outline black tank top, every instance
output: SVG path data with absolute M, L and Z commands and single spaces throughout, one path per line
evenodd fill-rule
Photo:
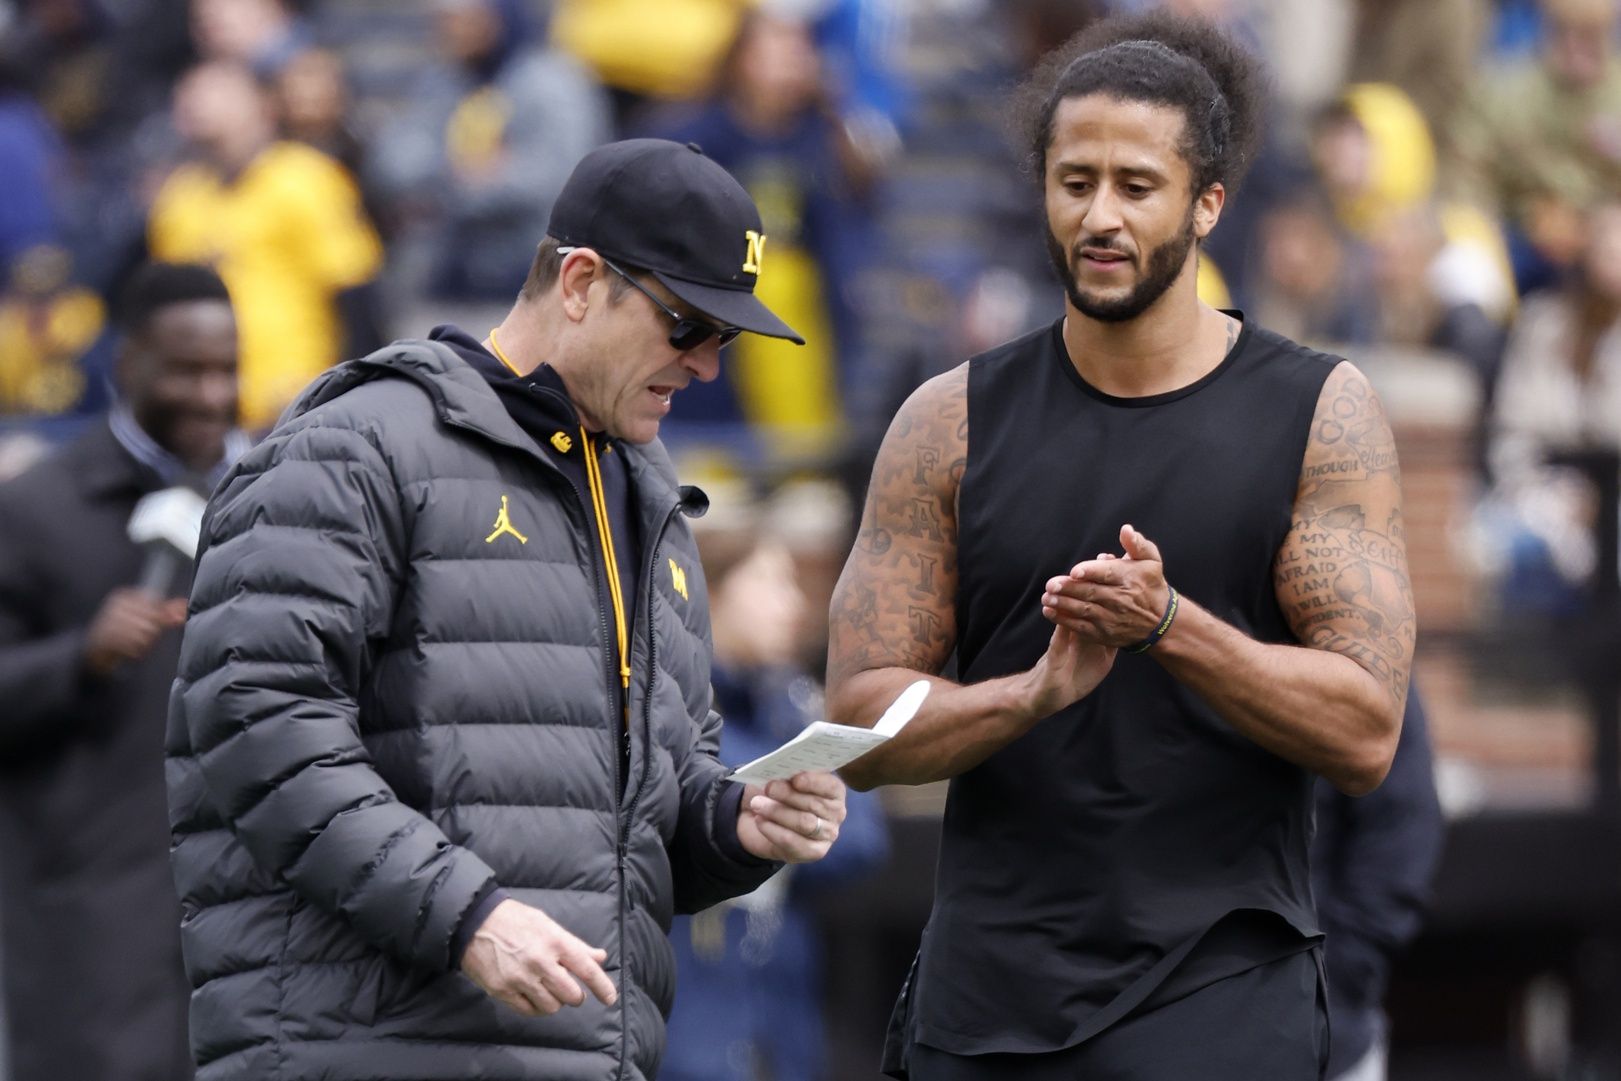
M 1123 653 L 1098 690 L 952 781 L 946 809 L 934 907 L 920 956 L 913 1009 L 918 1040 L 957 1053 L 1056 1050 L 1087 1038 L 1192 966 L 1206 982 L 1278 956 L 1276 935 L 1211 936 L 1220 946 L 1196 948 L 1206 932 L 1235 913 L 1260 914 L 1305 949 L 1317 932 L 1307 872 L 1313 777 L 1240 735 L 1151 658 Z M 1052 629 L 1038 606 L 1047 578 L 1103 551 L 1119 553 L 1118 528 L 1129 522 L 1160 546 L 1170 584 L 1220 618 L 1262 642 L 1295 642 L 1274 596 L 1273 560 L 1288 532 L 1307 435 L 1323 383 L 1338 361 L 1246 324 L 1229 355 L 1209 375 L 1176 392 L 1124 400 L 1084 383 L 1068 358 L 1060 323 L 971 360 L 968 379 L 968 462 L 959 495 L 958 661 L 964 683 L 1026 671 L 1044 652 Z

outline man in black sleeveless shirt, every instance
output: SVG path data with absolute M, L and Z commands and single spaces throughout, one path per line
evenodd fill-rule
M 934 909 L 893 1023 L 885 1070 L 921 1081 L 968 1078 L 1292 1081 L 1320 1077 L 1328 1049 L 1319 942 L 1307 866 L 1314 774 L 1355 795 L 1380 784 L 1398 739 L 1415 631 L 1393 440 L 1381 406 L 1360 371 L 1201 304 L 1195 290 L 1199 242 L 1212 231 L 1253 147 L 1259 88 L 1253 60 L 1209 25 L 1155 15 L 1101 22 L 1043 65 L 1030 98 L 1030 139 L 1044 194 L 1050 254 L 1067 293 L 1066 318 L 924 384 L 897 414 L 875 464 L 860 535 L 834 595 L 829 680 L 831 715 L 866 724 L 921 671 L 936 688 L 902 735 L 843 771 L 856 788 L 950 778 Z M 936 676 L 954 653 L 961 684 Z

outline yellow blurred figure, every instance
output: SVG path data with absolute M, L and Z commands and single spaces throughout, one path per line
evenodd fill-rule
M 1376 228 L 1385 217 L 1401 213 L 1428 199 L 1435 190 L 1436 166 L 1434 147 L 1427 122 L 1407 94 L 1391 84 L 1365 83 L 1348 87 L 1341 100 L 1364 129 L 1370 150 L 1364 186 L 1358 191 L 1346 191 L 1335 200 L 1343 224 L 1361 236 Z
M 52 245 L 40 245 L 18 256 L 8 288 L 0 292 L 0 414 L 51 414 L 71 409 L 85 393 L 86 377 L 78 362 L 99 338 L 106 324 L 106 307 L 96 294 L 70 280 L 71 259 L 66 251 Z
M 721 58 L 735 34 L 743 12 L 754 5 L 748 0 L 558 0 L 551 29 L 552 40 L 593 68 L 607 85 L 634 93 L 667 98 L 691 98 L 705 91 Z
M 1433 206 L 1448 245 L 1473 256 L 1483 268 L 1484 280 L 1496 279 L 1482 293 L 1482 307 L 1498 319 L 1505 319 L 1513 310 L 1514 298 L 1508 249 L 1499 224 L 1472 204 L 1440 199 L 1437 193 L 1437 156 L 1429 126 L 1415 104 L 1402 90 L 1390 84 L 1366 83 L 1349 86 L 1314 134 L 1313 156 L 1342 227 L 1363 240 L 1372 240 L 1394 223 Z
M 269 141 L 273 128 L 263 128 L 264 141 L 256 146 L 249 140 L 263 99 L 247 73 L 218 64 L 204 66 L 187 77 L 177 97 L 177 122 L 210 152 L 209 160 L 179 166 L 162 185 L 149 216 L 148 245 L 155 260 L 214 264 L 230 290 L 238 317 L 242 423 L 251 430 L 270 426 L 288 402 L 321 371 L 344 358 L 344 330 L 336 302 L 338 294 L 371 281 L 381 267 L 383 248 L 363 209 L 358 188 L 344 167 L 323 153 L 303 144 Z M 238 169 L 227 167 L 234 156 L 242 162 Z
M 1201 252 L 1198 263 L 1196 285 L 1197 295 L 1202 302 L 1217 309 L 1231 309 L 1233 305 L 1231 295 L 1224 276 L 1214 262 Z

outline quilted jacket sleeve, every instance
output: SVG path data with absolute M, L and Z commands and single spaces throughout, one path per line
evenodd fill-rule
M 210 803 L 257 863 L 318 907 L 339 915 L 372 944 L 419 967 L 450 968 L 450 941 L 463 914 L 494 876 L 482 859 L 450 842 L 429 819 L 401 802 L 375 769 L 362 739 L 358 705 L 371 646 L 385 636 L 404 567 L 405 531 L 399 497 L 386 462 L 369 440 L 348 428 L 309 426 L 278 434 L 254 452 L 216 497 L 205 527 L 176 694 Z

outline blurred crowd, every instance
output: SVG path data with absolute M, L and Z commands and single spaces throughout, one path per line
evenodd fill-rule
M 261 431 L 315 374 L 339 360 L 451 319 L 473 326 L 511 299 L 564 177 L 587 149 L 619 136 L 658 135 L 697 143 L 740 178 L 762 208 L 771 249 L 762 298 L 807 334 L 808 347 L 752 338 L 732 348 L 721 380 L 687 392 L 670 426 L 670 442 L 706 467 L 770 482 L 803 471 L 856 479 L 897 402 L 923 378 L 1057 313 L 1034 195 L 1002 113 L 1007 93 L 1040 55 L 1095 18 L 1145 0 L 353 0 L 23 0 L 0 8 L 0 476 L 109 407 L 110 301 L 143 258 L 211 262 L 228 282 L 241 322 L 242 422 Z M 1360 355 L 1387 348 L 1444 354 L 1469 373 L 1478 510 L 1470 552 L 1509 609 L 1558 614 L 1576 604 L 1593 565 L 1593 500 L 1581 481 L 1548 461 L 1553 451 L 1618 442 L 1616 314 L 1621 310 L 1621 83 L 1614 0 L 1168 0 L 1166 5 L 1235 26 L 1270 63 L 1274 92 L 1267 144 L 1205 253 L 1203 293 L 1283 333 Z
M 1044 249 L 1040 197 L 1005 119 L 1006 97 L 1041 56 L 1103 14 L 1153 5 L 1133 0 L 0 0 L 0 480 L 71 438 L 115 405 L 116 299 L 147 259 L 211 264 L 225 283 L 238 318 L 241 426 L 261 434 L 311 378 L 336 362 L 452 320 L 481 335 L 517 293 L 562 183 L 582 154 L 614 138 L 649 134 L 698 144 L 742 181 L 760 207 L 769 243 L 758 295 L 809 340 L 805 348 L 750 335 L 727 350 L 720 379 L 683 392 L 664 434 L 686 470 L 744 516 L 711 524 L 703 541 L 715 609 L 717 695 L 728 707 L 726 758 L 748 760 L 817 716 L 826 606 L 871 456 L 894 408 L 922 380 L 1062 312 Z M 1203 255 L 1200 293 L 1279 332 L 1354 357 L 1384 354 L 1450 367 L 1464 389 L 1470 514 L 1465 553 L 1503 612 L 1551 618 L 1581 609 L 1598 565 L 1601 503 L 1573 454 L 1621 451 L 1621 0 L 1165 0 L 1163 5 L 1235 26 L 1269 64 L 1274 94 L 1264 147 Z M 765 1058 L 775 1079 L 819 1076 L 816 953 L 803 907 L 818 889 L 878 867 L 887 847 L 881 813 L 853 798 L 840 858 L 680 927 L 683 972 L 709 989 L 683 990 L 672 1026 L 671 1076 L 751 1077 Z M 736 1031 L 680 1041 L 707 1001 L 747 1002 L 724 1016 Z M 767 971 L 782 1000 L 733 993 Z

